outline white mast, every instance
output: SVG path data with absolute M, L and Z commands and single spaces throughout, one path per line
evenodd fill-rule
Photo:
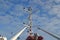
M 16 40 L 26 29 L 26 28 L 30 27 L 28 25 L 24 25 L 25 27 L 16 34 L 16 35 L 11 38 L 11 40 Z

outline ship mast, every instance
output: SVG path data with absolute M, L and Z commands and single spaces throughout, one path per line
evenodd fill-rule
M 28 16 L 29 23 L 28 21 L 29 31 L 29 35 L 32 35 L 32 9 L 33 8 L 29 7 L 28 6 L 27 11 L 25 9 L 24 7 L 24 9 L 26 12 L 30 12 L 29 13 L 29 18 Z
M 32 25 L 32 8 L 30 7 L 28 8 L 29 14 L 29 27 L 30 25 L 29 30 L 29 34 L 32 35 L 32 27 L 31 29 Z

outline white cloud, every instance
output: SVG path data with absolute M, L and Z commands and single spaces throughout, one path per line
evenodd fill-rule
M 11 20 L 9 16 L 0 16 L 0 24 L 8 24 L 12 21 Z
M 33 21 L 33 25 L 39 25 L 46 26 L 46 23 L 47 25 L 49 21 L 50 21 L 47 16 L 42 17 L 37 15 L 33 15 L 32 17 Z
M 56 15 L 59 17 L 60 17 L 60 5 L 56 5 L 54 6 L 52 7 L 54 8 L 50 9 L 49 14 Z
M 60 3 L 60 0 L 53 0 L 57 3 Z
M 7 1 L 0 0 L 0 11 L 2 11 L 6 12 L 13 4 L 12 4 Z
M 23 6 L 21 5 L 15 5 L 15 6 L 12 11 L 10 11 L 11 16 L 12 15 L 19 16 L 23 16 L 24 14 Z

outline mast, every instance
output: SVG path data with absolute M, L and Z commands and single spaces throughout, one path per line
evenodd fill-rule
M 29 26 L 30 26 L 29 30 L 29 34 L 32 35 L 32 8 L 30 7 L 28 8 L 29 14 Z
M 24 7 L 24 10 L 27 12 L 29 12 L 29 18 L 28 16 L 29 23 L 28 21 L 29 31 L 29 35 L 32 35 L 32 8 L 30 7 L 28 7 L 26 11 Z

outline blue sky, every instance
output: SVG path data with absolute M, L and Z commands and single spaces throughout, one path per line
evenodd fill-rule
M 24 21 L 27 25 L 28 23 L 28 17 L 27 19 L 28 15 L 28 12 L 25 12 L 23 9 L 25 6 L 26 8 L 30 6 L 32 7 L 32 19 L 33 23 L 32 21 L 33 25 L 41 25 L 41 29 L 42 28 L 52 33 L 56 34 L 60 36 L 60 0 L 0 0 L 0 34 L 7 37 L 8 39 L 8 40 L 19 31 L 23 28 L 24 28 L 23 23 Z M 54 38 L 47 34 L 43 32 L 38 30 L 39 29 L 33 28 L 32 27 L 33 31 L 33 32 L 38 32 L 38 34 L 43 36 L 44 38 L 44 40 L 49 40 L 47 39 L 52 40 L 58 40 Z M 28 35 L 26 31 L 28 30 L 26 30 L 20 37 L 22 40 L 26 39 L 26 38 Z M 13 32 L 13 34 L 10 33 Z M 37 30 L 38 31 L 36 31 L 36 30 Z M 26 37 L 26 35 L 27 35 L 27 36 Z M 23 39 L 22 38 L 23 38 L 25 39 Z

